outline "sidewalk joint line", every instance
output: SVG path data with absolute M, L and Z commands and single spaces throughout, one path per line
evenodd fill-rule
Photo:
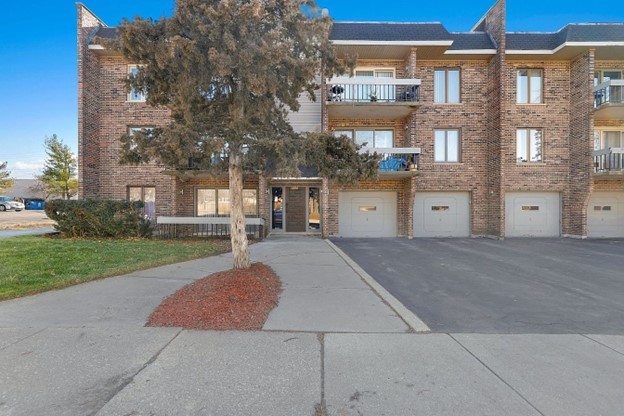
M 541 415 L 544 416 L 546 415 L 541 411 L 523 395 L 515 388 L 505 380 L 484 362 L 473 353 L 450 333 L 446 334 L 452 339 L 462 348 L 483 366 L 508 387 L 528 404 L 536 411 Z
M 132 375 L 123 380 L 121 384 L 109 394 L 102 406 L 87 415 L 93 416 L 100 412 L 113 398 L 123 390 L 144 370 L 149 366 L 154 363 L 163 351 L 185 330 L 182 327 L 172 338 L 149 359 L 143 366 Z
M 620 355 L 624 356 L 624 353 L 621 352 L 599 341 L 595 339 L 588 335 L 582 334 L 578 334 L 580 335 L 612 351 Z
M 34 336 L 39 334 L 44 331 L 48 329 L 49 328 L 43 328 L 29 335 L 19 339 L 16 341 L 7 345 L 4 347 L 0 348 L 0 351 L 2 351 L 8 348 L 18 344 Z

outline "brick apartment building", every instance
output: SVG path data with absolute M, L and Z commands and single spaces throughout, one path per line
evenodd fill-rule
M 505 27 L 505 0 L 497 2 L 470 32 L 448 32 L 441 23 L 379 23 L 335 22 L 331 35 L 339 54 L 358 54 L 355 76 L 325 80 L 316 103 L 303 99 L 301 111 L 290 115 L 293 127 L 301 131 L 331 131 L 348 136 L 386 155 L 380 166 L 379 179 L 342 188 L 320 177 L 282 178 L 246 177 L 245 186 L 245 214 L 262 217 L 267 233 L 321 233 L 325 237 L 422 237 L 515 236 L 624 237 L 624 24 L 570 24 L 555 33 L 508 33 Z M 137 166 L 119 165 L 121 135 L 133 129 L 161 126 L 168 122 L 168 111 L 147 106 L 141 94 L 127 93 L 122 80 L 131 73 L 135 65 L 97 43 L 102 38 L 113 38 L 118 35 L 80 3 L 78 7 L 80 196 L 85 198 L 144 199 L 155 216 L 197 217 L 229 215 L 227 179 L 216 179 L 197 173 L 172 172 L 155 164 Z

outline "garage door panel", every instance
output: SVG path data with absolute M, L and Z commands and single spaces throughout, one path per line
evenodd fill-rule
M 416 193 L 414 208 L 414 237 L 466 237 L 470 236 L 470 195 L 468 192 L 446 193 L 439 192 L 423 193 Z
M 615 238 L 624 237 L 624 192 L 596 192 L 590 197 L 590 201 L 588 207 L 588 236 L 592 238 Z
M 560 198 L 558 193 L 526 192 L 528 193 L 506 193 L 506 218 L 505 222 L 506 226 L 505 234 L 509 237 L 556 237 L 560 236 Z
M 360 231 L 371 233 L 378 233 L 382 232 L 384 227 L 385 205 L 383 198 L 351 198 L 351 210 L 352 218 L 355 219 L 356 224 Z
M 343 237 L 397 237 L 397 192 L 341 192 L 339 195 L 339 235 Z

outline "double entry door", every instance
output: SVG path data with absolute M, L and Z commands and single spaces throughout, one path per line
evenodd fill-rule
M 301 186 L 275 186 L 271 188 L 272 203 L 271 228 L 273 232 L 292 232 L 303 233 L 307 232 L 312 233 L 320 232 L 320 189 L 317 187 Z

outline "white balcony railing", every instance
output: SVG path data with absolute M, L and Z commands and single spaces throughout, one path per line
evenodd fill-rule
M 624 148 L 618 148 L 612 147 L 604 149 L 593 151 L 594 165 L 594 172 L 599 174 L 614 173 L 624 173 Z
M 624 104 L 624 80 L 609 80 L 599 85 L 594 88 L 594 108 L 598 109 L 602 106 L 608 104 Z
M 415 103 L 419 101 L 421 79 L 416 79 L 372 78 L 374 77 L 365 78 L 335 77 L 327 82 L 328 101 L 337 102 L 360 103 L 370 102 L 391 103 Z

